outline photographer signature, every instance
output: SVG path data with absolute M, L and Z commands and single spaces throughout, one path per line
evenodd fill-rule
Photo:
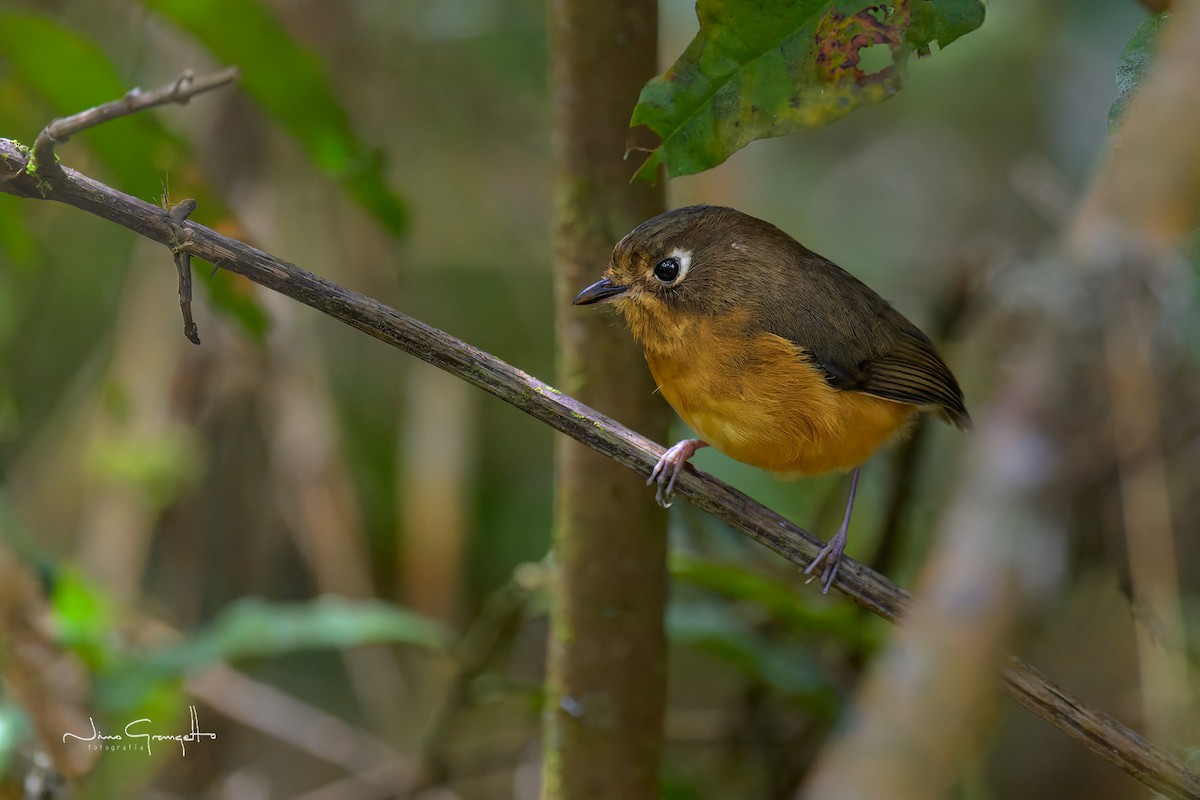
M 189 706 L 190 720 L 190 731 L 183 734 L 166 734 L 145 732 L 144 727 L 152 722 L 148 717 L 132 721 L 125 726 L 123 734 L 105 734 L 98 729 L 93 718 L 89 717 L 92 729 L 91 735 L 79 735 L 69 732 L 63 734 L 63 743 L 69 738 L 84 742 L 96 742 L 101 744 L 92 746 L 105 747 L 103 743 L 120 741 L 141 742 L 131 746 L 130 749 L 145 748 L 147 755 L 151 755 L 151 741 L 175 741 L 179 743 L 182 755 L 186 756 L 186 744 L 204 739 L 216 740 L 216 733 L 202 732 L 199 727 L 198 718 L 195 706 Z

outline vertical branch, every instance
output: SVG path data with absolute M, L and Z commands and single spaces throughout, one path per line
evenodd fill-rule
M 558 440 L 554 587 L 545 736 L 544 796 L 548 798 L 656 798 L 666 660 L 663 609 L 666 590 L 665 517 L 640 477 L 574 441 Z M 555 109 L 555 158 L 557 205 L 554 240 L 558 268 L 556 285 L 561 385 L 575 396 L 654 439 L 666 438 L 667 411 L 630 336 L 607 315 L 572 308 L 569 298 L 601 274 L 614 242 L 637 223 L 663 210 L 662 189 L 630 184 L 631 167 L 623 160 L 629 115 L 642 85 L 655 73 L 657 49 L 657 4 L 652 0 L 597 3 L 590 0 L 556 0 L 551 3 L 552 75 Z
M 1161 742 L 1187 742 L 1197 732 L 1188 721 L 1194 702 L 1183 645 L 1186 639 L 1176 561 L 1167 468 L 1161 439 L 1160 403 L 1155 364 L 1141 291 L 1133 290 L 1106 333 L 1107 368 L 1111 398 L 1111 426 L 1117 461 L 1123 524 L 1127 546 L 1131 587 L 1135 605 L 1135 639 L 1141 680 L 1143 717 L 1148 735 Z
M 1067 233 L 1067 256 L 1078 274 L 1104 287 L 1110 320 L 1104 334 L 1113 436 L 1120 478 L 1120 492 L 1137 626 L 1136 640 L 1147 727 L 1155 737 L 1180 743 L 1194 742 L 1196 699 L 1191 690 L 1186 661 L 1178 649 L 1183 639 L 1183 616 L 1175 557 L 1175 544 L 1159 410 L 1161 389 L 1155 384 L 1172 355 L 1154 344 L 1156 326 L 1162 330 L 1161 297 L 1169 293 L 1182 264 L 1176 248 L 1181 238 L 1195 228 L 1200 201 L 1200 4 L 1200 0 L 1177 2 L 1159 41 L 1154 67 L 1131 100 L 1121 125 L 1119 143 Z

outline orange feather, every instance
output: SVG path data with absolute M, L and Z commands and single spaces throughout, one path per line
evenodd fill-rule
M 645 348 L 647 362 L 664 398 L 703 440 L 734 459 L 766 470 L 800 476 L 854 468 L 903 430 L 918 409 L 915 405 L 833 388 L 797 345 L 773 334 L 763 333 L 750 340 L 734 333 L 742 324 L 736 313 L 725 318 L 678 320 L 672 335 L 661 328 L 652 336 L 637 336 Z

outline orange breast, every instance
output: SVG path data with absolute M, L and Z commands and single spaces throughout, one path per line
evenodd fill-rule
M 795 344 L 769 333 L 748 340 L 727 330 L 717 321 L 704 321 L 688 327 L 687 335 L 668 343 L 644 343 L 648 363 L 665 399 L 706 442 L 735 459 L 770 471 L 808 475 L 857 467 L 900 431 L 917 410 L 915 406 L 831 387 Z

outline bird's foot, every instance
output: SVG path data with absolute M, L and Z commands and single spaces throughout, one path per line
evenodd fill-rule
M 806 575 L 812 574 L 819 565 L 824 564 L 824 568 L 821 575 L 822 594 L 828 594 L 830 588 L 837 575 L 847 541 L 847 533 L 843 527 L 816 556 L 804 571 Z
M 821 575 L 822 594 L 827 594 L 837 575 L 847 542 L 847 535 L 857 490 L 861 468 L 856 468 L 853 472 L 843 519 L 838 532 L 816 556 L 804 571 L 804 574 L 812 574 L 818 565 L 824 564 L 824 569 Z
M 647 485 L 657 483 L 656 500 L 662 508 L 668 508 L 673 504 L 671 499 L 676 482 L 686 463 L 696 451 L 706 446 L 705 442 L 699 439 L 686 439 L 677 443 L 665 451 L 650 474 Z

